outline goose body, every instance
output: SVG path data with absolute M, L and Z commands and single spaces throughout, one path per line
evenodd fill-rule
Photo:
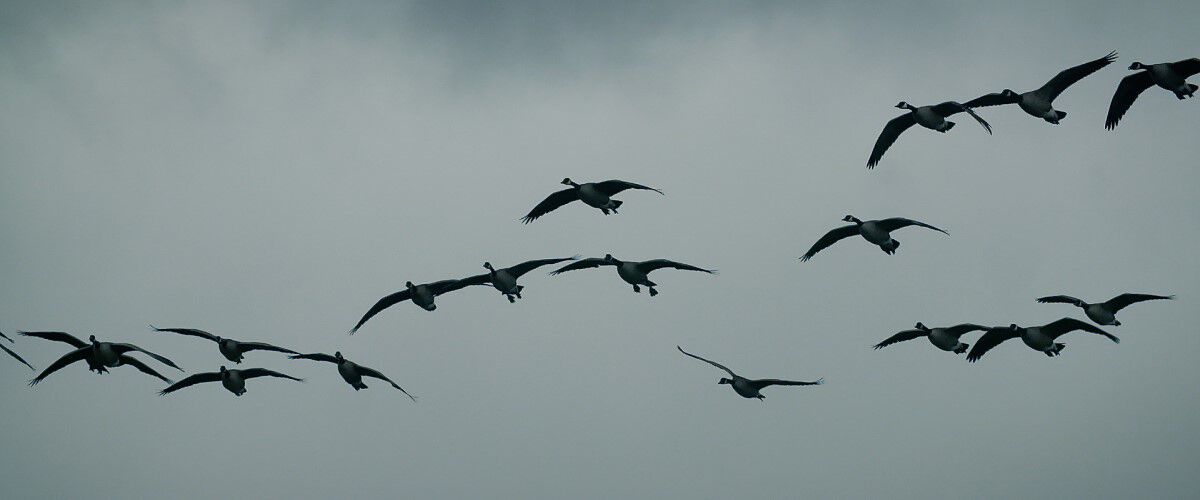
M 1132 63 L 1127 69 L 1138 72 L 1123 78 L 1112 98 L 1106 119 L 1105 129 L 1113 130 L 1141 93 L 1153 86 L 1172 92 L 1180 100 L 1192 97 L 1199 87 L 1186 81 L 1187 77 L 1200 73 L 1200 58 L 1191 58 L 1171 63 L 1163 63 L 1147 65 L 1139 62 Z
M 1050 357 L 1058 356 L 1065 347 L 1065 344 L 1055 342 L 1057 338 L 1067 333 L 1078 330 L 1105 336 L 1115 343 L 1119 343 L 1119 339 L 1099 328 L 1074 318 L 1064 318 L 1044 325 L 1025 328 L 1013 324 L 1007 327 L 996 327 L 988 329 L 985 334 L 981 336 L 969 353 L 967 358 L 968 362 L 976 362 L 987 352 L 994 347 L 1007 340 L 1019 338 L 1030 348 L 1042 352 Z
M 489 261 L 483 264 L 488 273 L 473 276 L 459 280 L 464 286 L 490 284 L 512 303 L 517 299 L 521 298 L 521 293 L 524 287 L 518 284 L 518 279 L 523 275 L 532 270 L 542 266 L 572 260 L 576 260 L 578 256 L 573 257 L 544 259 L 527 261 L 508 268 L 495 269 Z
M 922 222 L 905 218 L 892 218 L 879 220 L 863 221 L 851 215 L 847 215 L 842 220 L 853 224 L 831 230 L 816 242 L 800 259 L 805 262 L 812 258 L 815 254 L 842 239 L 857 235 L 877 246 L 887 254 L 893 255 L 901 244 L 891 236 L 891 232 L 904 227 L 913 226 L 923 227 L 941 232 L 948 235 L 944 230 Z
M 571 187 L 550 195 L 537 205 L 525 216 L 520 220 L 527 224 L 566 204 L 576 201 L 580 201 L 593 208 L 598 209 L 606 215 L 618 213 L 617 209 L 622 205 L 621 201 L 612 199 L 613 195 L 629 189 L 650 190 L 663 194 L 661 190 L 654 188 L 630 182 L 615 179 L 600 182 L 579 184 L 565 177 L 560 183 Z
M 964 111 L 973 118 L 991 135 L 991 126 L 970 108 L 952 100 L 935 105 L 917 107 L 902 101 L 895 106 L 908 112 L 889 121 L 885 126 L 873 148 L 867 163 L 867 168 L 874 168 L 879 162 L 884 154 L 903 132 L 915 124 L 934 131 L 945 133 L 954 127 L 955 123 L 945 120 L 950 116 Z
M 285 374 L 262 368 L 236 369 L 228 369 L 221 365 L 219 372 L 207 372 L 194 374 L 179 381 L 160 391 L 160 395 L 167 395 L 180 389 L 202 383 L 220 382 L 223 387 L 231 393 L 239 397 L 246 393 L 246 380 L 266 376 L 281 378 L 302 382 L 303 380 Z
M 971 108 L 1011 104 L 1016 104 L 1029 115 L 1042 119 L 1052 124 L 1058 124 L 1067 114 L 1053 108 L 1053 101 L 1072 84 L 1110 64 L 1117 59 L 1115 51 L 1105 56 L 1062 71 L 1040 88 L 1020 94 L 1010 89 L 1006 89 L 999 93 L 989 94 L 964 103 L 966 107 Z
M 151 325 L 151 329 L 157 332 L 173 333 L 207 339 L 216 343 L 220 354 L 228 360 L 238 364 L 242 362 L 244 353 L 255 350 L 265 350 L 293 354 L 298 354 L 294 351 L 262 342 L 243 342 L 215 335 L 202 330 L 189 328 L 157 328 Z
M 554 275 L 569 271 L 606 266 L 615 266 L 618 276 L 625 282 L 633 286 L 633 291 L 640 294 L 640 286 L 649 286 L 649 295 L 654 296 L 658 295 L 657 284 L 649 280 L 648 274 L 656 269 L 670 268 L 716 274 L 715 270 L 706 269 L 665 259 L 657 259 L 639 262 L 618 260 L 610 254 L 606 254 L 604 258 L 590 258 L 577 261 L 562 267 L 549 274 Z
M 678 350 L 685 355 L 700 360 L 723 370 L 729 374 L 731 378 L 721 378 L 717 383 L 723 385 L 729 385 L 736 393 L 744 398 L 764 400 L 765 396 L 760 393 L 763 388 L 774 385 L 789 385 L 794 386 L 821 385 L 825 382 L 823 378 L 810 382 L 773 379 L 750 379 L 737 375 L 725 366 L 715 362 L 687 352 L 677 345 Z
M 969 332 L 987 330 L 984 326 L 973 324 L 963 324 L 941 328 L 929 328 L 919 321 L 912 330 L 902 331 L 875 345 L 874 349 L 879 349 L 895 343 L 922 337 L 927 338 L 930 343 L 941 350 L 958 354 L 967 352 L 969 345 L 960 341 L 962 335 Z
M 332 356 L 323 353 L 303 354 L 293 355 L 290 359 L 303 359 L 333 363 L 337 365 L 337 369 L 343 380 L 357 391 L 369 388 L 362 380 L 364 376 L 383 380 L 415 401 L 414 397 L 394 382 L 376 370 L 358 364 L 347 359 L 338 351 Z
M 1124 293 L 1104 302 L 1088 303 L 1074 297 L 1062 295 L 1042 297 L 1036 300 L 1040 303 L 1068 303 L 1081 308 L 1087 317 L 1097 324 L 1108 326 L 1118 326 L 1122 325 L 1115 317 L 1116 313 L 1129 305 L 1140 302 L 1152 300 L 1172 300 L 1175 296 L 1129 293 Z

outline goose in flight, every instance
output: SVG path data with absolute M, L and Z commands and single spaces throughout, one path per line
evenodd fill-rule
M 935 346 L 941 350 L 961 354 L 967 352 L 969 345 L 959 340 L 964 333 L 987 330 L 988 327 L 975 324 L 963 324 L 942 328 L 929 328 L 919 321 L 912 330 L 905 330 L 897 333 L 874 346 L 876 350 L 900 342 L 925 337 Z
M 517 283 L 518 278 L 532 270 L 542 266 L 553 264 L 570 260 L 578 260 L 578 256 L 564 258 L 554 258 L 528 261 L 508 268 L 496 269 L 487 261 L 482 266 L 489 271 L 486 273 L 462 279 L 463 286 L 490 284 L 506 297 L 511 304 L 521 297 L 521 291 L 525 288 Z
M 291 359 L 303 359 L 328 362 L 336 364 L 339 373 L 345 381 L 357 391 L 369 388 L 362 381 L 363 376 L 375 378 L 388 382 L 391 386 L 403 393 L 415 402 L 416 398 L 377 370 L 357 364 L 347 359 L 338 351 L 332 356 L 323 353 L 301 354 L 290 356 Z
M 818 240 L 799 260 L 806 261 L 812 258 L 815 254 L 842 239 L 856 235 L 860 235 L 869 242 L 878 246 L 889 255 L 894 254 L 899 246 L 899 242 L 891 237 L 890 233 L 898 229 L 910 226 L 918 226 L 938 231 L 948 235 L 946 231 L 928 224 L 910 219 L 898 217 L 879 220 L 863 221 L 851 215 L 846 215 L 842 220 L 853 224 L 831 230 Z
M 150 328 L 158 332 L 166 332 L 203 338 L 216 342 L 220 353 L 227 359 L 235 363 L 241 363 L 245 352 L 256 350 L 263 350 L 294 354 L 298 354 L 296 351 L 260 342 L 242 342 L 217 336 L 203 330 L 187 328 L 156 328 L 151 324 Z
M 371 318 L 380 312 L 398 303 L 409 300 L 418 306 L 428 311 L 436 310 L 435 298 L 440 295 L 463 288 L 468 285 L 459 279 L 450 279 L 418 285 L 410 281 L 405 282 L 405 289 L 384 297 L 371 307 L 353 328 L 350 333 L 352 334 L 358 331 L 361 326 Z
M 762 400 L 766 399 L 760 392 L 763 388 L 774 385 L 804 386 L 809 385 L 821 385 L 825 382 L 823 378 L 810 382 L 773 379 L 761 379 L 753 380 L 739 376 L 723 365 L 687 352 L 677 345 L 677 349 L 682 353 L 688 356 L 708 363 L 727 372 L 732 378 L 721 378 L 717 384 L 729 384 L 737 394 L 745 398 Z
M 1115 61 L 1118 55 L 1114 51 L 1105 56 L 1062 71 L 1041 87 L 1035 90 L 1019 94 L 1008 88 L 999 93 L 988 94 L 964 103 L 966 107 L 971 108 L 1013 104 L 1018 104 L 1023 111 L 1036 118 L 1040 118 L 1052 124 L 1057 124 L 1065 117 L 1067 113 L 1053 109 L 1053 101 L 1070 86 Z
M 1073 331 L 1080 330 L 1105 336 L 1115 343 L 1119 343 L 1119 339 L 1097 327 L 1073 318 L 1064 318 L 1039 327 L 1022 328 L 1015 324 L 1005 327 L 997 327 L 989 328 L 986 333 L 979 338 L 975 345 L 970 351 L 967 358 L 968 362 L 976 362 L 987 352 L 994 347 L 1007 340 L 1020 337 L 1026 345 L 1035 350 L 1040 351 L 1051 357 L 1059 355 L 1065 344 L 1054 342 L 1059 336 Z
M 1147 65 L 1138 62 L 1132 63 L 1127 69 L 1141 72 L 1133 74 L 1122 79 L 1111 101 L 1104 127 L 1109 130 L 1115 129 L 1121 119 L 1141 93 L 1155 85 L 1173 93 L 1180 100 L 1190 97 L 1199 89 L 1197 85 L 1186 82 L 1187 77 L 1200 73 L 1200 58 L 1192 58 L 1170 63 Z
M 1079 299 L 1064 295 L 1041 297 L 1036 300 L 1040 303 L 1066 303 L 1074 305 L 1083 309 L 1087 317 L 1099 325 L 1114 326 L 1121 326 L 1120 322 L 1115 318 L 1115 314 L 1122 309 L 1134 303 L 1152 300 L 1173 300 L 1174 296 L 1167 296 L 1144 294 L 1126 293 L 1117 296 L 1107 301 L 1098 303 L 1087 303 Z
M 246 394 L 245 381 L 252 378 L 268 376 L 303 382 L 303 379 L 293 377 L 285 374 L 262 368 L 236 369 L 228 369 L 222 365 L 219 372 L 204 372 L 191 375 L 179 381 L 160 391 L 159 395 L 166 395 L 180 389 L 201 383 L 214 382 L 220 381 L 225 389 L 237 396 Z
M 109 368 L 126 365 L 131 366 L 146 374 L 160 379 L 168 383 L 172 382 L 138 359 L 126 354 L 133 351 L 141 352 L 169 366 L 183 370 L 168 359 L 130 344 L 109 343 L 96 341 L 95 336 L 89 336 L 89 342 L 85 342 L 65 332 L 47 331 L 20 332 L 21 335 L 65 343 L 76 349 L 61 357 L 49 366 L 30 382 L 31 386 L 36 385 L 56 371 L 82 359 L 89 365 L 89 370 L 98 373 L 107 373 Z
M 879 162 L 883 155 L 902 133 L 913 125 L 918 124 L 929 129 L 944 133 L 950 130 L 955 124 L 944 119 L 960 112 L 966 112 L 972 117 L 991 135 L 991 126 L 971 109 L 958 102 L 948 101 L 935 105 L 917 107 L 902 101 L 895 106 L 910 111 L 888 122 L 878 138 L 867 163 L 868 168 L 873 169 Z
M 7 353 L 12 357 L 29 367 L 32 370 L 36 371 L 37 370 L 19 355 L 5 346 L 0 342 L 0 349 Z M 2 332 L 0 332 L 0 338 L 7 340 L 11 343 L 14 343 L 14 341 Z
M 577 261 L 562 267 L 549 274 L 554 275 L 569 271 L 608 266 L 615 266 L 618 276 L 628 283 L 632 285 L 635 292 L 640 293 L 640 286 L 648 286 L 650 296 L 656 296 L 659 292 L 654 288 L 658 285 L 650 281 L 647 276 L 652 271 L 663 268 L 670 268 L 716 274 L 716 270 L 710 270 L 697 267 L 664 259 L 657 259 L 639 262 L 633 261 L 621 261 L 609 254 L 602 258 L 590 258 Z
M 600 182 L 579 184 L 574 182 L 569 178 L 564 178 L 560 183 L 572 187 L 553 193 L 537 205 L 525 216 L 520 220 L 527 224 L 556 209 L 573 201 L 581 201 L 590 206 L 599 209 L 607 216 L 610 212 L 616 214 L 622 202 L 618 200 L 614 200 L 609 197 L 628 189 L 650 190 L 663 194 L 662 190 L 638 184 L 615 179 Z

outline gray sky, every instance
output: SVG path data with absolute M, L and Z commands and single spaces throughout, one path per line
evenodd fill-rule
M 160 384 L 125 367 L 99 377 L 73 366 L 31 391 L 25 366 L 0 361 L 5 430 L 0 439 L 0 484 L 14 498 L 302 498 L 411 496 L 416 498 L 1185 497 L 1200 463 L 1196 299 L 1200 294 L 1194 136 L 1200 108 L 1155 88 L 1142 95 L 1114 133 L 1101 127 L 1109 99 L 1129 63 L 1193 58 L 1200 4 L 1193 2 L 957 2 L 883 6 L 864 3 L 523 3 L 483 6 L 457 2 L 406 3 L 0 3 L 0 277 L 0 331 L 59 329 L 142 345 L 172 357 L 191 372 L 225 364 L 210 342 L 149 332 L 147 325 L 200 327 L 221 335 L 345 355 L 384 372 L 421 399 L 415 404 L 379 382 L 356 394 L 330 366 L 252 352 L 246 362 L 308 378 L 307 384 L 255 379 L 240 399 L 211 384 L 159 399 Z M 1063 356 L 1052 360 L 1017 343 L 1001 345 L 975 366 L 918 340 L 874 352 L 869 346 L 914 323 L 1041 324 L 1080 310 L 1033 303 L 1042 294 L 1066 293 L 1098 301 L 1124 291 L 1179 294 L 1179 301 L 1139 304 L 1121 312 L 1120 345 L 1084 333 L 1068 335 Z M 523 279 L 525 299 L 513 305 L 483 287 L 441 297 L 433 314 L 404 303 L 375 317 L 353 338 L 345 333 L 374 301 L 404 285 L 482 272 L 481 263 L 607 252 L 628 259 L 670 258 L 722 270 L 719 276 L 659 270 L 660 296 L 636 295 L 608 269 Z M 996 130 L 990 137 L 967 119 L 945 136 L 917 128 L 903 135 L 874 172 L 863 168 L 871 146 L 900 99 L 921 104 L 1038 87 L 1058 71 L 1117 49 L 1120 60 L 1065 92 L 1054 104 L 1070 114 L 1057 128 L 1009 107 L 981 110 Z M 663 188 L 667 195 L 627 191 L 618 217 L 569 205 L 526 227 L 516 221 L 566 176 L 581 180 L 624 179 Z M 848 212 L 866 219 L 908 215 L 951 231 L 902 230 L 897 256 L 850 239 L 801 264 L 797 257 Z M 722 372 L 676 353 L 676 343 L 752 377 L 828 379 L 822 388 L 768 388 L 764 403 L 742 399 L 716 383 Z M 13 347 L 41 369 L 66 351 L 57 345 L 20 337 Z

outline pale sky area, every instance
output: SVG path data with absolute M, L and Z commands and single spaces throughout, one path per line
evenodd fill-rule
M 1054 498 L 1182 498 L 1194 495 L 1200 460 L 1200 338 L 1195 311 L 1200 292 L 1197 141 L 1200 103 L 1149 88 L 1113 132 L 1102 128 L 1109 101 L 1130 62 L 1158 63 L 1197 57 L 1200 2 L 444 2 L 1 2 L 0 18 L 0 330 L 16 339 L 10 346 L 41 370 L 68 350 L 62 345 L 14 335 L 20 330 L 59 330 L 137 344 L 172 358 L 190 373 L 230 365 L 209 341 L 153 332 L 147 326 L 200 328 L 232 338 L 270 342 L 304 352 L 335 352 L 382 371 L 418 398 L 416 404 L 378 380 L 356 393 L 332 366 L 253 351 L 241 366 L 276 369 L 308 380 L 255 379 L 240 399 L 213 383 L 158 397 L 164 384 L 124 366 L 100 377 L 73 365 L 31 389 L 29 368 L 0 356 L 0 491 L 5 498 Z M 1069 333 L 1055 359 L 1010 340 L 973 365 L 920 339 L 873 351 L 870 346 L 914 324 L 1038 325 L 1083 311 L 1033 299 L 1060 293 L 1100 302 L 1122 292 L 1177 294 L 1178 300 L 1136 304 L 1120 312 L 1119 345 L 1092 334 Z M 669 258 L 721 272 L 655 271 L 660 295 L 636 294 L 608 268 L 547 276 L 548 268 L 525 275 L 523 299 L 512 305 L 490 287 L 439 296 L 434 313 L 401 303 L 346 334 L 372 303 L 405 284 L 463 277 L 534 258 L 605 255 L 634 260 Z M 1039 87 L 1061 70 L 1113 51 L 1121 58 L 1067 90 L 1054 103 L 1069 115 L 1056 127 L 1009 106 L 979 109 L 995 130 L 991 137 L 963 114 L 947 135 L 916 127 L 903 134 L 874 171 L 864 167 L 875 139 L 902 99 L 919 105 Z M 847 213 L 865 219 L 910 216 L 950 231 L 900 230 L 901 249 L 891 257 L 856 237 L 801 263 L 797 258 Z M 580 181 L 623 179 L 666 192 L 626 191 L 619 216 L 571 204 L 526 226 L 517 221 L 568 177 Z M 827 379 L 821 387 L 771 387 L 762 402 L 742 398 L 718 382 L 723 372 L 676 352 L 676 344 L 752 378 Z

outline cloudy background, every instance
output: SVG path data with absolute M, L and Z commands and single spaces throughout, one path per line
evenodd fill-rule
M 0 331 L 61 329 L 140 345 L 170 356 L 190 371 L 209 371 L 226 362 L 207 341 L 151 332 L 146 325 L 202 328 L 225 336 L 345 355 L 382 371 L 421 399 L 415 404 L 378 381 L 356 393 L 327 365 L 252 352 L 244 365 L 278 369 L 309 381 L 253 380 L 241 399 L 212 384 L 158 398 L 162 383 L 124 367 L 99 377 L 72 366 L 30 390 L 25 366 L 0 358 L 0 487 L 8 498 L 305 498 L 410 496 L 415 498 L 1180 497 L 1191 495 L 1200 459 L 1196 300 L 1199 295 L 1196 135 L 1200 104 L 1149 89 L 1113 133 L 1101 127 L 1109 100 L 1128 63 L 1173 61 L 1194 56 L 1200 3 L 1180 2 L 727 3 L 430 3 L 237 2 L 4 2 L 0 19 Z M 1179 294 L 1180 301 L 1138 304 L 1121 313 L 1120 345 L 1086 334 L 1069 334 L 1063 356 L 1052 360 L 1017 343 L 1001 345 L 975 366 L 918 340 L 874 352 L 869 346 L 916 322 L 1038 325 L 1081 310 L 1032 300 L 1056 292 L 1099 301 L 1124 291 Z M 659 270 L 660 296 L 633 293 L 610 269 L 524 278 L 525 299 L 512 306 L 493 290 L 477 288 L 441 297 L 433 314 L 404 303 L 379 315 L 352 338 L 345 333 L 371 304 L 409 280 L 424 282 L 482 272 L 481 263 L 609 252 L 626 259 L 670 258 L 722 270 L 719 276 Z M 925 104 L 1040 86 L 1058 71 L 1117 49 L 1121 59 L 1066 91 L 1055 104 L 1070 114 L 1057 128 L 1010 107 L 984 109 L 993 137 L 963 117 L 949 135 L 912 128 L 871 172 L 863 167 L 871 146 L 899 100 Z M 570 205 L 526 227 L 516 221 L 567 176 L 580 180 L 624 179 L 663 188 L 667 195 L 627 191 L 618 217 Z M 946 228 L 953 236 L 906 228 L 897 256 L 849 239 L 804 264 L 795 259 L 847 212 L 865 219 L 907 215 Z M 744 400 L 716 383 L 722 372 L 675 352 L 676 343 L 752 377 L 828 379 L 822 388 L 769 388 L 765 402 Z M 66 351 L 62 346 L 19 336 L 13 347 L 41 369 Z

